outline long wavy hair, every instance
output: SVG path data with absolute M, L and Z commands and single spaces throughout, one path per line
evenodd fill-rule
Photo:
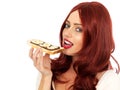
M 60 33 L 60 42 L 62 47 L 62 33 L 64 29 L 65 23 L 67 19 L 71 13 L 77 10 L 79 12 L 79 16 L 81 20 L 83 29 L 83 46 L 81 50 L 79 52 L 79 57 L 77 61 L 75 62 L 73 66 L 75 71 L 77 75 L 73 85 L 71 86 L 73 89 L 74 90 L 96 90 L 95 86 L 97 85 L 98 81 L 98 80 L 96 77 L 97 73 L 107 70 L 109 66 L 110 62 L 110 56 L 113 51 L 114 51 L 115 47 L 113 38 L 112 33 L 112 24 L 110 15 L 106 7 L 100 3 L 98 2 L 84 2 L 79 4 L 74 7 L 73 8 L 68 15 L 62 25 Z M 52 66 L 53 76 L 53 80 L 57 80 L 60 81 L 57 77 L 64 73 L 70 68 L 72 61 L 72 56 L 68 56 L 62 53 L 61 53 L 57 59 L 58 60 L 52 60 Z

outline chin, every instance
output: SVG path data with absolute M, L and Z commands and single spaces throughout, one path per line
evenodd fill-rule
M 65 51 L 67 50 L 63 51 L 64 54 L 70 56 L 74 56 L 76 54 L 74 54 L 69 51 Z

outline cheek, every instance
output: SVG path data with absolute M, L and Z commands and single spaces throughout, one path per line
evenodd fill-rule
M 76 47 L 81 48 L 82 48 L 83 42 L 83 36 L 78 36 L 80 37 L 76 37 L 75 43 Z

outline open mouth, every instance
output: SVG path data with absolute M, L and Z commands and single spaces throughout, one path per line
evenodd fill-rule
M 63 46 L 65 49 L 71 48 L 73 45 L 73 43 L 66 39 L 64 39 Z

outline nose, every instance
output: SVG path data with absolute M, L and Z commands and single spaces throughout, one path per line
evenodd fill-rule
M 72 28 L 68 28 L 70 29 L 63 30 L 63 35 L 66 37 L 72 37 Z

